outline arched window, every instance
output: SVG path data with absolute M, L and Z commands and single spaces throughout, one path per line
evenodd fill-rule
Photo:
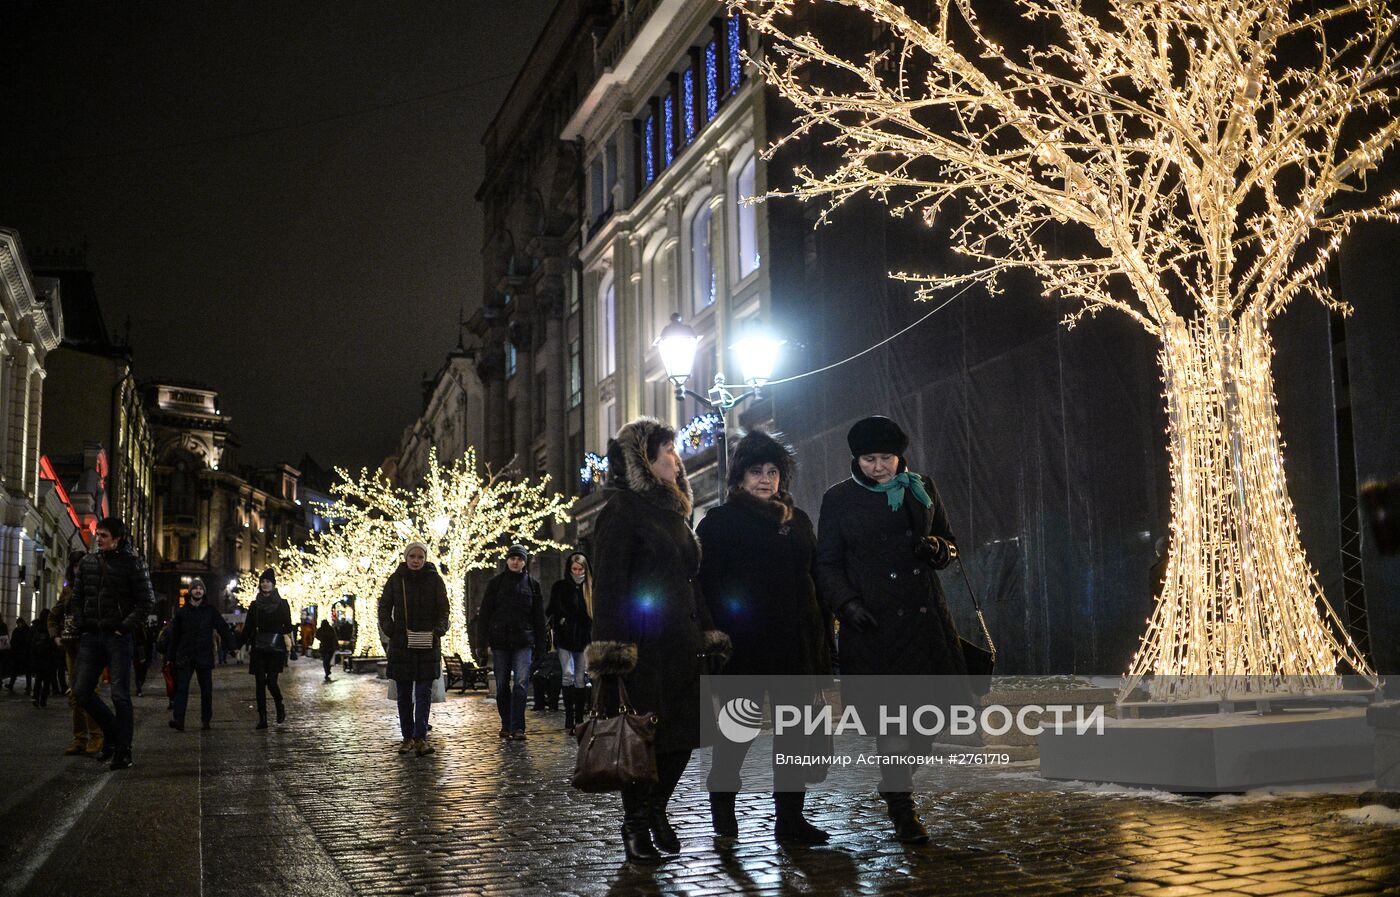
M 601 374 L 604 378 L 612 374 L 616 368 L 616 297 L 614 279 L 610 275 L 604 282 L 600 291 L 599 316 L 599 355 Z
M 760 262 L 757 234 L 757 211 L 755 206 L 741 200 L 755 196 L 755 183 L 756 157 L 751 155 L 739 171 L 735 185 L 736 221 L 738 257 L 738 274 L 740 279 L 747 277 L 759 268 Z
M 712 249 L 712 210 L 707 200 L 694 215 L 690 228 L 692 284 L 692 313 L 697 314 L 716 302 L 716 282 Z

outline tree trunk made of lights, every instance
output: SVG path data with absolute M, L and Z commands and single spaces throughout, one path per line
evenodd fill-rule
M 1200 317 L 1166 329 L 1161 357 L 1168 413 L 1172 493 L 1171 539 L 1165 583 L 1142 643 L 1131 664 L 1124 696 L 1146 676 L 1154 676 L 1147 689 L 1154 699 L 1178 699 L 1226 693 L 1339 688 L 1339 661 L 1360 672 L 1369 668 L 1325 597 L 1303 550 L 1285 480 L 1271 367 L 1273 348 L 1262 314 L 1247 311 L 1241 319 Z

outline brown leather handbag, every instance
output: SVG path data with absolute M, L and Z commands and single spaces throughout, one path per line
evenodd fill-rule
M 653 713 L 639 714 L 630 709 L 625 685 L 619 676 L 617 683 L 619 699 L 616 715 L 600 716 L 599 703 L 602 681 L 595 682 L 590 718 L 577 728 L 579 747 L 571 785 L 582 791 L 592 793 L 618 791 L 629 785 L 656 782 L 658 778 L 654 746 L 657 717 Z

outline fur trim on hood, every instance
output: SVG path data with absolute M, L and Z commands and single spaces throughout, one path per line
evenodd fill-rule
M 682 464 L 674 487 L 657 478 L 651 471 L 647 448 L 648 440 L 656 433 L 671 430 L 666 424 L 655 418 L 641 417 L 623 426 L 609 445 L 607 454 L 609 463 L 609 486 L 630 491 L 665 509 L 675 511 L 688 519 L 692 511 L 692 493 Z

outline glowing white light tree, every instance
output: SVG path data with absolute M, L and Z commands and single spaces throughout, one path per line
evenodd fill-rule
M 977 283 L 996 293 L 1001 275 L 1018 268 L 1035 274 L 1045 295 L 1074 303 L 1068 324 L 1108 309 L 1125 315 L 1158 339 L 1168 412 L 1173 511 L 1166 581 L 1123 691 L 1154 673 L 1153 697 L 1171 699 L 1204 692 L 1332 687 L 1340 663 L 1369 676 L 1369 665 L 1326 600 L 1301 547 L 1283 473 L 1267 323 L 1301 294 L 1347 313 L 1322 279 L 1328 259 L 1355 222 L 1395 218 L 1400 193 L 1362 201 L 1367 174 L 1400 137 L 1397 30 L 1400 16 L 1389 0 L 1318 4 L 1265 0 L 1108 0 L 1089 9 L 1076 0 L 1018 0 L 1018 9 L 1042 44 L 1011 51 L 990 36 L 967 0 L 929 0 L 925 20 L 886 0 L 836 0 L 865 14 L 889 40 L 888 48 L 848 59 L 794 25 L 795 0 L 731 0 L 770 45 L 757 67 L 796 109 L 795 128 L 767 152 L 799 139 L 819 139 L 840 154 L 833 171 L 796 167 L 794 188 L 772 194 L 829 201 L 823 217 L 852 196 L 872 194 L 898 215 L 917 214 L 930 224 L 945 210 L 953 248 L 970 261 L 966 273 L 893 275 L 918 284 L 921 299 L 940 289 Z
M 469 571 L 495 567 L 511 542 L 523 544 L 533 551 L 568 548 L 552 538 L 553 525 L 565 523 L 574 500 L 547 492 L 549 476 L 536 481 L 515 477 L 512 470 L 479 472 L 474 450 L 470 449 L 454 463 L 444 468 L 432 451 L 422 486 L 412 490 L 395 487 L 378 471 L 362 470 L 356 479 L 340 468 L 335 471 L 342 481 L 331 488 L 335 501 L 320 507 L 321 516 L 336 523 L 311 538 L 301 549 L 280 552 L 276 565 L 280 591 L 298 615 L 306 606 L 329 603 L 347 594 L 356 596 L 356 616 L 360 623 L 354 654 L 364 656 L 382 653 L 377 621 L 378 598 L 389 575 L 399 566 L 405 545 L 414 540 L 429 546 L 431 558 L 448 584 L 449 630 L 442 643 L 442 652 L 469 656 L 470 648 L 465 619 L 464 578 Z M 256 588 L 255 574 L 248 574 L 242 587 L 251 595 Z

